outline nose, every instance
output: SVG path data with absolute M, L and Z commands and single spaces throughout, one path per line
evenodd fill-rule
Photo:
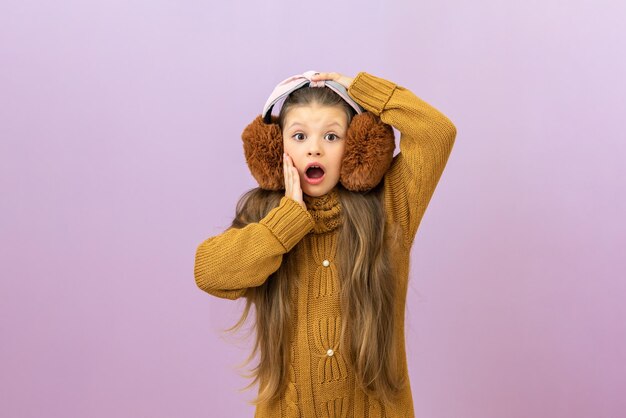
M 321 156 L 323 152 L 323 148 L 320 140 L 318 139 L 314 139 L 308 142 L 308 150 L 307 155 L 310 156 L 317 157 Z

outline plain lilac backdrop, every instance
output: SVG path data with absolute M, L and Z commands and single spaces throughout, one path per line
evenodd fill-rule
M 258 113 L 275 84 L 290 75 L 312 69 L 350 74 L 366 71 L 405 86 L 449 116 L 459 130 L 454 150 L 422 223 L 414 246 L 407 316 L 407 342 L 416 416 L 426 418 L 614 418 L 626 416 L 626 345 L 625 116 L 626 3 L 617 1 L 387 1 L 311 2 L 89 1 L 4 0 L 0 5 L 0 416 L 5 417 L 252 417 L 251 392 L 238 392 L 247 383 L 235 369 L 248 353 L 248 340 L 226 337 L 221 331 L 236 320 L 242 304 L 215 299 L 197 289 L 192 275 L 196 245 L 229 225 L 238 196 L 255 185 L 243 160 L 240 131 Z

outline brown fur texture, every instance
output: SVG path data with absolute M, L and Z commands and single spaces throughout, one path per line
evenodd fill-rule
M 395 146 L 393 129 L 372 113 L 367 112 L 354 116 L 347 131 L 346 142 L 346 149 L 341 168 L 340 181 L 345 188 L 351 191 L 360 192 L 368 191 L 377 185 L 381 180 L 391 163 Z M 277 118 L 272 116 L 272 124 L 265 124 L 260 114 L 243 130 L 242 137 L 245 157 L 251 173 L 262 189 L 275 191 L 284 189 L 284 180 L 282 164 L 283 146 L 282 132 L 277 122 Z
M 391 164 L 395 147 L 394 133 L 392 127 L 382 122 L 382 120 L 371 113 L 367 112 L 355 116 L 348 129 L 346 147 L 341 169 L 340 180 L 343 186 L 350 191 L 364 192 L 373 188 L 380 182 Z
M 242 136 L 245 158 L 251 172 L 261 188 L 267 190 L 284 190 L 284 180 L 282 164 L 283 144 L 282 133 L 277 123 L 277 119 L 272 117 L 273 124 L 265 124 L 261 115 L 260 115 L 243 130 Z

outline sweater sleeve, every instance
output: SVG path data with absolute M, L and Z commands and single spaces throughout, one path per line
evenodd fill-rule
M 269 276 L 279 268 L 284 254 L 288 253 L 304 236 L 312 230 L 314 222 L 310 214 L 294 200 L 283 197 L 277 207 L 273 209 L 257 223 L 252 223 L 240 229 L 231 228 L 219 235 L 207 239 L 198 246 L 195 257 L 194 275 L 197 286 L 204 291 L 221 298 L 236 299 L 244 295 L 247 288 L 261 286 Z
M 424 213 L 445 167 L 456 137 L 456 127 L 446 116 L 408 90 L 389 81 L 361 72 L 355 78 L 349 88 L 349 94 L 365 109 L 381 117 L 382 121 L 401 131 L 400 152 L 394 159 L 390 168 L 386 174 L 384 187 L 385 207 L 389 220 L 400 225 L 404 233 L 405 243 L 410 246 L 414 238 Z

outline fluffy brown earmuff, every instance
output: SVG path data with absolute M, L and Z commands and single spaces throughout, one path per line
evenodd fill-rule
M 369 112 L 365 112 L 354 117 L 351 122 L 346 135 L 346 147 L 341 167 L 340 181 L 345 188 L 351 191 L 362 192 L 372 189 L 380 182 L 391 164 L 395 147 L 394 134 L 392 127 L 382 122 L 380 118 Z
M 380 118 L 369 112 L 354 115 L 347 132 L 345 153 L 342 162 L 340 181 L 345 188 L 351 191 L 362 192 L 372 189 L 380 182 L 391 164 L 395 147 L 394 133 L 392 127 L 384 123 Z M 282 133 L 278 124 L 277 117 L 272 116 L 272 123 L 266 124 L 260 114 L 243 130 L 242 137 L 246 161 L 252 174 L 262 189 L 271 190 L 284 190 L 284 178 L 282 165 L 283 145 Z
M 262 116 L 260 115 L 243 130 L 242 137 L 246 161 L 251 172 L 261 188 L 267 190 L 284 190 L 284 179 L 282 163 L 283 145 L 282 133 L 278 123 L 277 117 L 272 116 L 272 123 L 268 124 L 264 123 Z

